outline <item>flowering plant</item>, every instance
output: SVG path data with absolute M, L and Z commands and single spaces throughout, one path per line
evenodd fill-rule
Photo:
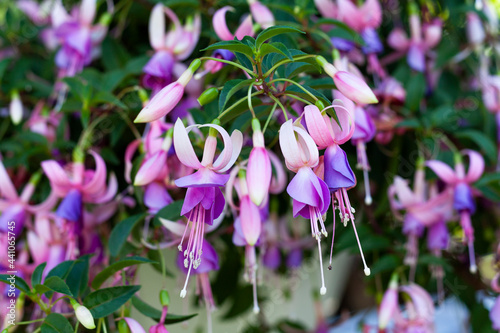
M 476 0 L 461 6 L 452 1 L 343 0 L 245 1 L 187 1 L 81 0 L 76 3 L 59 0 L 11 0 L 0 3 L 0 98 L 0 282 L 0 330 L 34 332 L 172 332 L 189 330 L 255 332 L 327 332 L 364 307 L 378 307 L 378 332 L 434 332 L 440 306 L 446 298 L 456 297 L 468 307 L 472 331 L 500 331 L 500 274 L 498 208 L 500 198 L 500 78 L 499 1 Z M 287 313 L 280 313 L 279 305 L 289 305 L 297 296 L 301 300 Z M 364 306 L 350 304 L 349 299 L 370 299 Z M 476 297 L 479 290 L 491 304 L 485 307 Z M 355 254 L 353 262 L 341 260 Z M 363 333 L 373 328 L 364 323 Z

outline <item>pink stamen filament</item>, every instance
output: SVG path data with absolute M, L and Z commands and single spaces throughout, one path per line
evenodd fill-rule
M 320 266 L 321 277 L 321 281 L 322 285 L 320 289 L 320 293 L 321 295 L 325 295 L 327 290 L 325 286 L 324 276 L 322 258 L 321 245 L 321 241 L 319 237 L 317 239 L 319 256 Z
M 332 193 L 332 202 L 333 218 L 333 222 L 332 239 L 331 250 L 330 254 L 329 265 L 328 269 L 331 270 L 332 268 L 332 259 L 334 243 L 335 233 L 336 222 L 335 213 L 334 196 Z
M 356 146 L 357 148 L 357 155 L 358 161 L 357 168 L 363 170 L 364 181 L 365 195 L 365 204 L 370 205 L 373 201 L 371 195 L 370 185 L 368 173 L 370 169 L 366 152 L 365 142 L 359 140 Z
M 464 231 L 465 238 L 468 244 L 469 252 L 469 257 L 470 265 L 469 269 L 471 273 L 477 273 L 477 267 L 475 258 L 474 241 L 474 231 L 472 227 L 469 211 L 463 209 L 460 213 L 461 220 L 460 221 L 462 227 Z
M 251 280 L 253 292 L 253 311 L 256 315 L 260 312 L 260 308 L 258 304 L 257 289 L 257 270 L 258 266 L 256 260 L 255 247 L 253 246 L 247 245 L 245 249 L 246 255 L 247 274 L 249 279 Z

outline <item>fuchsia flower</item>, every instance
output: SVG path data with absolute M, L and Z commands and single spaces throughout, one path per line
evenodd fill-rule
M 281 126 L 279 137 L 280 146 L 288 169 L 297 173 L 287 187 L 287 193 L 293 198 L 293 216 L 296 217 L 299 215 L 306 219 L 310 219 L 312 236 L 317 239 L 319 253 L 322 284 L 320 291 L 321 295 L 326 294 L 326 289 L 324 281 L 321 248 L 321 235 L 327 236 L 328 234 L 324 225 L 323 216 L 326 212 L 330 204 L 330 198 L 327 184 L 313 172 L 311 168 L 317 166 L 319 161 L 319 154 L 316 145 L 311 137 L 302 127 L 294 126 L 291 119 Z
M 177 81 L 171 83 L 162 89 L 156 94 L 153 97 L 140 112 L 134 121 L 135 123 L 150 122 L 157 120 L 163 117 L 173 110 L 176 105 L 180 102 L 184 93 L 186 87 L 192 78 L 194 73 L 199 67 L 201 63 L 199 59 L 195 59 L 191 64 L 177 80 Z
M 478 153 L 471 150 L 462 151 L 469 156 L 469 165 L 468 172 L 465 174 L 465 169 L 463 164 L 461 155 L 455 154 L 455 170 L 451 169 L 447 164 L 437 160 L 426 161 L 426 165 L 432 169 L 438 176 L 442 180 L 453 190 L 453 207 L 460 215 L 460 222 L 464 232 L 465 241 L 467 241 L 469 248 L 470 271 L 475 273 L 477 269 L 474 251 L 474 230 L 471 222 L 470 215 L 474 213 L 476 208 L 473 198 L 471 184 L 480 178 L 484 170 L 484 158 Z
M 256 21 L 263 29 L 267 29 L 275 24 L 274 16 L 270 10 L 258 0 L 248 0 L 248 5 L 249 3 L 251 13 L 253 17 Z
M 394 332 L 409 333 L 413 332 L 434 333 L 434 317 L 435 309 L 432 299 L 425 289 L 416 284 L 412 283 L 408 285 L 397 287 L 397 281 L 394 277 L 390 283 L 389 288 L 384 295 L 379 312 L 379 329 L 385 329 L 391 318 L 394 318 L 395 325 Z M 401 311 L 398 304 L 398 291 L 405 293 L 409 296 L 410 300 L 406 301 L 406 312 Z
M 215 12 L 212 20 L 212 24 L 215 32 L 221 41 L 228 41 L 236 39 L 241 40 L 246 36 L 254 36 L 252 17 L 249 15 L 243 20 L 233 35 L 228 28 L 225 16 L 228 11 L 232 11 L 235 9 L 230 6 L 225 6 Z M 208 72 L 215 73 L 221 69 L 226 64 L 213 60 L 209 60 L 204 64 L 205 72 L 198 74 L 200 76 Z M 215 51 L 211 57 L 232 61 L 235 57 L 233 52 L 221 49 Z
M 5 232 L 9 231 L 14 232 L 16 236 L 20 235 L 23 230 L 24 225 L 30 215 L 35 214 L 39 212 L 48 211 L 53 208 L 56 203 L 57 199 L 56 195 L 52 191 L 45 201 L 37 205 L 30 205 L 30 200 L 35 190 L 37 184 L 40 179 L 40 174 L 38 173 L 34 174 L 28 183 L 24 188 L 20 196 L 17 191 L 8 174 L 2 162 L 0 161 L 0 218 L 0 231 Z M 16 221 L 15 231 L 7 229 L 9 221 Z
M 43 102 L 36 103 L 36 105 L 28 120 L 25 125 L 31 132 L 37 133 L 47 138 L 48 142 L 54 142 L 56 138 L 56 131 L 62 117 L 62 114 L 53 110 L 49 111 L 45 108 Z
M 147 88 L 153 89 L 153 96 L 167 85 L 171 83 L 174 75 L 174 68 L 178 61 L 186 60 L 193 51 L 198 41 L 201 29 L 201 19 L 199 14 L 189 18 L 183 27 L 178 18 L 173 11 L 161 4 L 156 4 L 151 13 L 149 24 L 149 37 L 151 45 L 155 52 L 153 56 L 148 62 L 143 69 L 144 74 L 143 81 L 143 85 Z M 165 14 L 169 17 L 173 24 L 172 30 L 165 34 Z
M 254 146 L 250 154 L 247 167 L 247 174 L 246 176 L 249 196 L 255 205 L 260 206 L 268 196 L 269 188 L 271 184 L 272 172 L 271 161 L 268 153 L 265 147 L 264 138 L 263 134 L 260 129 L 260 122 L 256 119 L 252 119 L 253 135 L 253 144 Z
M 182 121 L 178 119 L 175 124 L 174 131 L 174 147 L 179 160 L 185 165 L 197 170 L 194 174 L 177 179 L 174 183 L 179 187 L 188 188 L 181 212 L 193 225 L 190 232 L 187 248 L 183 252 L 183 239 L 188 230 L 187 226 L 178 249 L 184 254 L 184 265 L 188 270 L 186 281 L 180 297 L 186 297 L 186 287 L 192 267 L 196 270 L 200 265 L 203 252 L 203 237 L 205 224 L 212 225 L 214 220 L 221 215 L 225 204 L 224 197 L 219 187 L 225 185 L 230 175 L 222 174 L 230 169 L 235 162 L 241 150 L 243 137 L 240 131 L 235 130 L 230 137 L 223 128 L 216 124 L 196 125 L 185 128 Z M 210 127 L 210 135 L 206 138 L 202 162 L 198 159 L 190 142 L 188 134 L 195 127 Z M 216 132 L 221 134 L 224 144 L 224 148 L 214 162 L 217 145 Z
M 354 221 L 354 210 L 351 206 L 347 193 L 347 189 L 354 187 L 356 183 L 356 178 L 348 162 L 346 154 L 339 145 L 348 141 L 352 136 L 354 132 L 353 116 L 341 100 L 335 100 L 332 105 L 328 107 L 322 112 L 315 106 L 305 106 L 304 113 L 307 127 L 310 134 L 319 149 L 325 149 L 324 160 L 324 179 L 327 186 L 332 197 L 332 201 L 336 200 L 338 207 L 341 220 L 346 227 L 349 220 L 351 220 L 358 243 L 364 267 L 364 271 L 366 275 L 370 275 L 370 270 L 366 264 L 355 226 Z M 327 108 L 334 108 L 339 122 L 339 124 L 324 113 Z M 334 239 L 332 236 L 332 250 Z M 334 221 L 334 231 L 335 229 L 335 219 Z
M 419 10 L 417 9 L 410 14 L 410 26 L 411 36 L 409 40 L 405 31 L 400 28 L 395 28 L 388 37 L 388 44 L 402 55 L 407 54 L 407 61 L 409 66 L 413 69 L 420 72 L 424 71 L 426 67 L 425 58 L 426 54 L 433 48 L 438 45 L 441 39 L 442 31 L 442 21 L 439 19 L 435 19 L 422 27 L 421 23 Z

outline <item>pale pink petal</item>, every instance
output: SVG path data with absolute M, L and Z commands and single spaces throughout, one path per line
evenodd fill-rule
M 18 199 L 18 195 L 16 190 L 3 164 L 1 160 L 0 163 L 0 195 L 10 200 L 16 200 Z
M 175 45 L 174 52 L 177 56 L 177 60 L 184 60 L 188 58 L 196 47 L 201 31 L 201 18 L 200 14 L 195 14 L 192 24 L 186 26 L 182 35 L 178 45 Z
M 54 192 L 60 195 L 64 195 L 68 189 L 72 185 L 66 173 L 60 165 L 55 160 L 51 160 L 41 162 L 41 166 L 49 180 L 53 188 Z
M 232 154 L 230 159 L 226 165 L 225 166 L 221 165 L 222 168 L 217 171 L 219 172 L 225 172 L 231 168 L 234 164 L 239 156 L 242 148 L 243 141 L 243 137 L 242 133 L 238 130 L 234 130 L 232 134 L 231 133 L 232 149 Z
M 117 179 L 114 173 L 110 173 L 109 181 L 106 192 L 102 195 L 92 201 L 93 203 L 100 204 L 105 203 L 113 199 L 117 192 L 118 188 L 118 184 Z
M 240 218 L 243 235 L 247 243 L 252 246 L 256 243 L 259 238 L 261 231 L 261 222 L 260 215 L 258 207 L 254 204 L 248 195 L 243 197 L 240 203 Z
M 223 139 L 224 147 L 222 151 L 216 160 L 213 164 L 213 169 L 218 170 L 222 169 L 226 167 L 230 161 L 233 154 L 232 142 L 231 138 L 225 129 L 218 125 L 210 124 L 206 124 L 198 127 L 210 127 L 215 129 L 219 132 Z
M 482 156 L 482 155 L 475 151 L 471 150 L 464 150 L 464 154 L 465 152 L 469 157 L 469 166 L 467 174 L 465 178 L 465 180 L 469 183 L 475 182 L 477 180 L 481 177 L 484 171 L 484 160 Z
M 314 2 L 318 10 L 321 14 L 323 16 L 329 18 L 337 18 L 338 10 L 336 5 L 334 1 L 332 0 L 314 0 Z
M 52 26 L 55 28 L 59 27 L 62 24 L 70 19 L 69 15 L 63 6 L 60 0 L 57 0 L 53 3 L 53 7 L 51 13 L 51 18 Z
M 287 166 L 290 170 L 295 171 L 304 165 L 301 158 L 300 154 L 300 150 L 294 133 L 292 120 L 289 120 L 281 126 L 279 133 L 279 141 L 282 153 L 285 159 Z
M 329 123 L 334 134 L 334 139 L 335 143 L 339 144 L 343 144 L 351 138 L 353 134 L 355 129 L 354 122 L 354 112 L 352 112 L 345 107 L 341 101 L 337 101 L 333 100 L 332 105 L 326 108 L 334 108 L 336 113 L 339 123 L 334 119 L 329 119 Z
M 166 48 L 170 49 L 174 49 L 180 38 L 182 37 L 184 30 L 177 16 L 170 8 L 166 7 L 164 7 L 164 11 L 171 21 L 173 22 L 174 26 L 166 35 L 164 44 Z
M 339 18 L 353 29 L 360 32 L 363 26 L 362 15 L 357 7 L 354 3 L 349 0 L 337 0 L 337 3 L 339 11 Z
M 268 150 L 269 157 L 273 166 L 274 166 L 275 176 L 273 175 L 269 189 L 269 192 L 273 194 L 278 194 L 282 192 L 285 188 L 287 184 L 287 176 L 282 164 L 281 160 L 277 157 L 275 153 L 270 150 Z
M 126 321 L 131 333 L 146 333 L 146 332 L 142 326 L 134 319 L 127 317 L 125 317 L 124 320 Z
M 458 179 L 453 169 L 446 164 L 440 161 L 435 160 L 431 160 L 426 162 L 426 166 L 427 166 L 433 170 L 439 178 L 448 184 L 455 184 L 458 180 Z
M 155 180 L 159 176 L 166 165 L 167 153 L 166 151 L 160 150 L 147 159 L 143 165 L 140 168 L 137 173 L 134 180 L 134 186 L 143 186 L 148 184 Z
M 46 212 L 51 210 L 55 205 L 57 203 L 58 197 L 55 192 L 51 192 L 45 201 L 37 205 L 31 205 L 27 206 L 27 208 L 31 213 Z
M 399 202 L 404 206 L 402 207 L 407 207 L 415 204 L 419 202 L 417 196 L 413 193 L 409 187 L 408 182 L 402 178 L 398 176 L 397 175 L 394 179 L 395 194 L 396 194 L 399 200 Z
M 364 24 L 364 28 L 376 28 L 380 26 L 382 19 L 382 9 L 380 5 L 379 0 L 366 0 L 366 2 L 361 6 L 360 11 L 361 12 Z
M 185 224 L 164 219 L 165 218 L 159 218 L 160 221 L 163 226 L 168 230 L 174 234 L 178 236 L 182 236 L 183 235 L 186 228 Z
M 333 89 L 332 92 L 333 96 L 335 100 L 337 99 L 342 101 L 343 105 L 350 111 L 348 112 L 354 113 L 355 107 L 356 107 L 354 102 L 350 99 L 346 97 L 343 93 L 336 89 Z
M 137 149 L 141 143 L 141 139 L 137 139 L 133 141 L 127 146 L 125 153 L 125 173 L 124 177 L 127 182 L 127 183 L 131 183 L 131 173 L 133 165 L 132 160 L 132 158 Z
M 304 114 L 307 126 L 308 132 L 320 149 L 323 149 L 333 144 L 334 144 L 332 133 L 329 129 L 327 124 L 319 109 L 313 105 L 309 105 L 304 108 Z
M 227 11 L 232 11 L 235 9 L 234 8 L 230 6 L 226 6 L 216 11 L 213 17 L 212 24 L 213 22 L 213 27 L 215 32 L 219 38 L 220 39 L 224 41 L 228 41 L 233 39 L 233 35 L 229 30 L 227 26 L 225 16 Z
M 252 16 L 257 23 L 260 24 L 263 29 L 266 29 L 274 25 L 274 17 L 271 11 L 267 7 L 257 0 L 252 0 L 250 4 L 250 9 Z
M 28 247 L 33 259 L 35 264 L 40 264 L 47 261 L 49 254 L 49 247 L 47 243 L 42 239 L 33 231 L 28 231 L 27 237 L 27 241 Z
M 410 42 L 406 33 L 403 29 L 399 28 L 395 28 L 389 35 L 387 41 L 387 42 L 392 48 L 400 51 L 404 51 L 408 49 Z
M 173 137 L 173 141 L 177 157 L 185 165 L 194 169 L 198 169 L 202 167 L 201 163 L 196 155 L 192 146 L 189 138 L 188 133 L 181 120 L 177 118 L 174 128 Z
M 159 50 L 165 47 L 165 20 L 164 7 L 160 2 L 154 6 L 150 16 L 149 23 L 149 37 L 150 43 L 153 49 Z
M 94 151 L 90 150 L 90 154 L 92 154 L 94 158 L 96 167 L 92 179 L 82 186 L 82 190 L 84 194 L 89 195 L 96 194 L 102 191 L 105 186 L 106 176 L 106 166 L 104 161 L 101 156 Z
M 96 9 L 96 0 L 82 0 L 81 7 L 80 5 L 79 17 L 80 21 L 83 25 L 90 26 L 94 20 Z
M 235 37 L 240 40 L 247 36 L 253 37 L 254 36 L 253 23 L 252 18 L 249 14 L 242 22 L 235 32 Z

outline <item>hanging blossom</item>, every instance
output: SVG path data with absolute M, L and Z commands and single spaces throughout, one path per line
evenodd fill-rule
M 226 13 L 229 11 L 234 11 L 234 8 L 230 6 L 226 6 L 216 11 L 212 19 L 212 25 L 216 34 L 221 41 L 230 41 L 235 39 L 241 40 L 246 36 L 254 37 L 254 34 L 252 16 L 248 15 L 245 17 L 233 35 L 227 26 L 226 19 Z M 196 75 L 197 78 L 209 72 L 213 74 L 219 71 L 225 64 L 214 60 L 205 61 L 204 67 L 205 71 Z M 219 49 L 212 52 L 212 57 L 220 59 L 232 61 L 235 57 L 234 53 L 228 50 Z
M 448 244 L 448 235 L 445 223 L 451 218 L 452 212 L 452 192 L 449 188 L 440 193 L 430 192 L 430 187 L 425 184 L 425 173 L 423 161 L 418 162 L 413 183 L 413 191 L 409 186 L 407 181 L 396 175 L 393 184 L 388 187 L 388 195 L 391 208 L 398 219 L 403 221 L 403 232 L 408 238 L 406 246 L 407 252 L 404 263 L 410 266 L 410 281 L 414 282 L 419 248 L 418 243 L 419 238 L 423 236 L 425 227 L 429 227 L 428 240 L 431 249 L 438 250 L 446 249 Z M 402 211 L 406 211 L 404 217 L 400 215 L 398 211 Z
M 199 14 L 188 18 L 184 27 L 174 12 L 160 3 L 155 5 L 151 13 L 149 24 L 149 37 L 150 43 L 155 52 L 153 56 L 148 62 L 143 69 L 144 75 L 142 82 L 144 87 L 152 89 L 154 95 L 167 85 L 171 83 L 175 75 L 175 67 L 184 66 L 179 62 L 188 58 L 196 46 L 200 35 L 201 27 L 201 19 Z M 166 33 L 166 28 L 165 15 L 169 17 L 173 25 L 171 29 Z
M 406 33 L 402 28 L 395 28 L 388 37 L 387 41 L 390 46 L 398 52 L 392 55 L 389 55 L 387 59 L 396 58 L 400 57 L 406 54 L 408 65 L 414 70 L 422 72 L 426 69 L 426 54 L 428 55 L 431 49 L 438 45 L 442 36 L 442 21 L 437 18 L 427 23 L 422 26 L 420 15 L 420 10 L 414 4 L 410 6 L 410 14 L 409 18 L 410 32 L 411 37 L 409 39 Z
M 70 16 L 59 2 L 55 2 L 51 15 L 51 21 L 55 36 L 58 42 L 61 46 L 56 55 L 55 61 L 57 66 L 60 70 L 59 77 L 73 76 L 78 73 L 96 57 L 100 54 L 99 46 L 105 36 L 110 19 L 109 14 L 105 15 L 98 24 L 93 24 L 96 11 L 96 0 L 83 0 L 79 8 L 74 8 Z
M 379 308 L 378 321 L 379 329 L 384 330 L 393 318 L 395 325 L 394 332 L 407 333 L 415 332 L 430 333 L 434 333 L 434 319 L 435 309 L 432 299 L 425 289 L 414 283 L 398 287 L 397 275 L 394 275 L 391 279 L 388 290 L 385 293 Z M 398 303 L 398 296 L 399 292 L 407 294 L 410 298 L 406 303 L 406 311 L 401 310 Z
M 469 167 L 466 174 L 461 154 L 455 154 L 455 168 L 454 170 L 443 162 L 436 160 L 427 161 L 426 165 L 434 171 L 442 181 L 444 181 L 449 187 L 453 189 L 453 206 L 460 216 L 460 223 L 464 232 L 464 238 L 468 245 L 469 249 L 469 253 L 470 271 L 474 274 L 477 270 L 474 249 L 474 230 L 471 221 L 471 215 L 475 213 L 476 208 L 472 192 L 471 184 L 480 178 L 484 170 L 484 158 L 478 153 L 471 150 L 464 150 L 463 153 L 468 155 L 469 159 Z
M 364 271 L 367 276 L 370 275 L 370 270 L 366 264 L 361 245 L 354 222 L 354 209 L 351 205 L 347 192 L 347 190 L 356 185 L 356 179 L 347 159 L 345 151 L 340 148 L 340 145 L 346 142 L 352 137 L 354 130 L 353 116 L 341 100 L 334 100 L 333 104 L 321 111 L 315 106 L 306 106 L 304 111 L 305 119 L 309 133 L 317 145 L 319 149 L 325 149 L 323 167 L 324 179 L 332 198 L 332 202 L 336 202 L 341 220 L 345 226 L 351 220 L 358 243 L 364 267 Z M 338 123 L 326 114 L 326 109 L 334 108 L 339 122 Z M 334 233 L 332 239 L 332 250 L 333 252 Z M 335 231 L 335 213 L 334 216 L 334 224 L 333 231 Z M 330 255 L 330 268 L 331 266 L 332 255 Z
M 175 184 L 179 187 L 187 188 L 185 200 L 180 214 L 184 216 L 193 224 L 192 228 L 186 228 L 179 247 L 179 251 L 183 252 L 184 260 L 184 266 L 188 269 L 186 281 L 181 293 L 181 298 L 186 296 L 186 288 L 191 270 L 196 270 L 200 265 L 203 252 L 203 237 L 205 224 L 212 225 L 214 220 L 222 214 L 225 203 L 224 197 L 219 187 L 225 185 L 229 178 L 225 172 L 229 170 L 235 162 L 241 150 L 243 137 L 240 131 L 235 130 L 230 137 L 223 128 L 215 124 L 195 125 L 185 128 L 182 122 L 179 118 L 174 125 L 174 147 L 179 160 L 185 165 L 198 171 L 190 175 L 176 180 Z M 210 127 L 209 134 L 205 141 L 204 151 L 201 163 L 195 153 L 187 133 L 196 127 Z M 214 162 L 217 145 L 217 131 L 223 137 L 224 148 Z M 187 246 L 183 251 L 183 242 L 188 230 L 190 230 Z
M 293 125 L 292 120 L 288 120 L 281 127 L 279 135 L 280 146 L 288 169 L 298 174 L 291 180 L 287 188 L 287 192 L 293 200 L 293 216 L 296 217 L 299 215 L 306 219 L 310 220 L 312 236 L 317 240 L 319 255 L 321 278 L 322 285 L 320 289 L 321 296 L 326 294 L 326 287 L 324 281 L 323 267 L 321 249 L 321 235 L 327 236 L 328 234 L 325 228 L 323 216 L 327 211 L 330 204 L 330 197 L 327 184 L 312 171 L 312 168 L 317 166 L 319 162 L 319 152 L 314 141 L 308 133 L 301 127 Z
M 16 237 L 20 235 L 23 230 L 25 222 L 29 220 L 29 215 L 51 210 L 55 205 L 57 201 L 57 197 L 53 191 L 45 201 L 37 205 L 30 205 L 30 200 L 33 195 L 41 176 L 39 172 L 34 174 L 24 188 L 20 195 L 18 195 L 17 191 L 1 160 L 0 162 L 0 231 L 4 232 L 11 231 L 8 227 L 8 222 L 15 221 L 16 223 L 14 231 Z
M 48 160 L 41 163 L 42 168 L 49 179 L 51 185 L 55 195 L 62 199 L 55 214 L 66 221 L 75 223 L 68 229 L 71 247 L 68 251 L 69 258 L 73 258 L 76 244 L 77 236 L 81 231 L 84 226 L 83 216 L 84 218 L 83 203 L 98 204 L 107 203 L 113 199 L 118 189 L 118 184 L 115 175 L 111 174 L 108 186 L 106 186 L 106 166 L 104 161 L 100 155 L 94 151 L 89 152 L 94 158 L 96 166 L 95 170 L 85 170 L 84 157 L 82 153 L 75 152 L 75 162 L 67 164 L 64 169 L 56 160 Z

